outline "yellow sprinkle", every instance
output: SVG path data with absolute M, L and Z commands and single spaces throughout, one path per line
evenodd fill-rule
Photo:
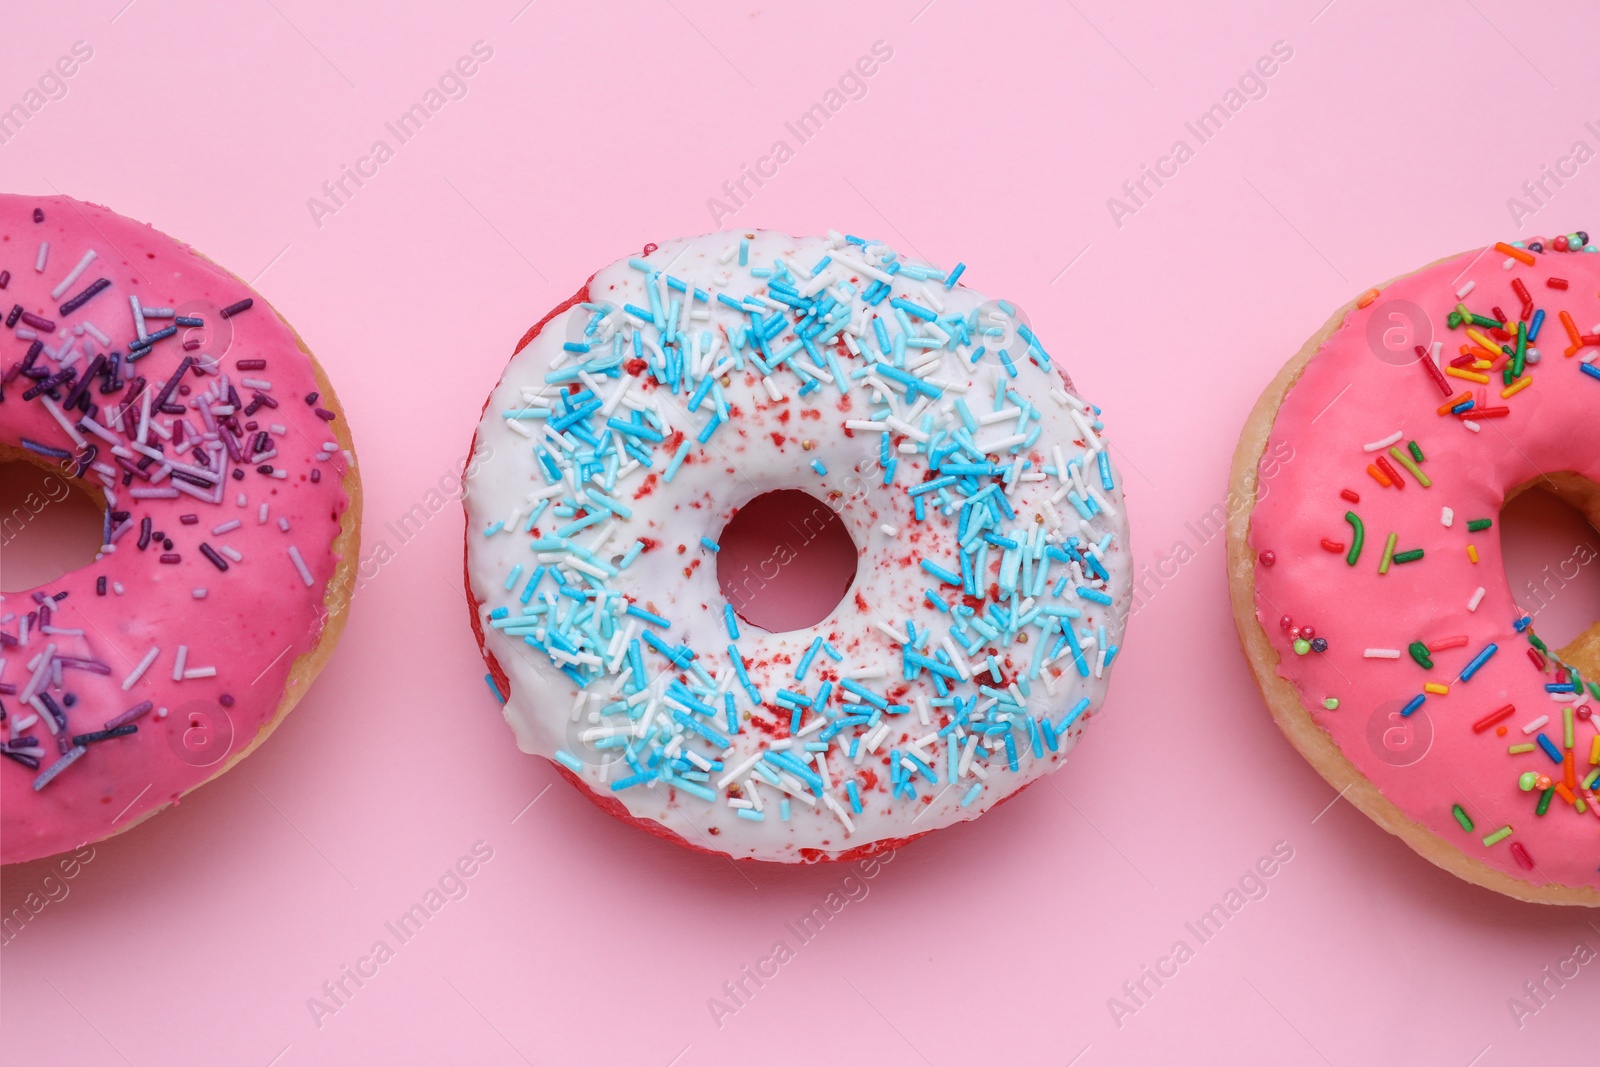
M 1475 370 L 1483 371 L 1491 369 L 1493 365 L 1492 360 L 1484 359 L 1479 359 L 1474 361 L 1471 365 Z
M 1525 375 L 1500 392 L 1501 398 L 1507 398 L 1526 388 L 1532 384 L 1533 380 L 1531 376 Z
M 1537 746 L 1533 744 L 1516 744 L 1509 746 L 1508 752 L 1513 755 L 1525 754 L 1536 750 Z
M 1591 751 L 1589 761 L 1590 765 L 1600 765 L 1600 735 L 1597 735 L 1592 741 Z
M 1501 345 L 1474 328 L 1468 328 L 1466 332 L 1471 339 L 1486 350 L 1493 353 L 1497 353 L 1501 351 Z
M 1447 366 L 1443 369 L 1447 375 L 1481 384 L 1488 384 L 1490 380 L 1487 375 L 1473 371 L 1466 370 L 1452 366 Z
M 1467 554 L 1471 562 L 1475 564 L 1479 561 L 1478 554 L 1475 545 L 1469 544 L 1467 546 Z
M 1449 686 L 1439 683 L 1429 682 L 1424 684 L 1424 691 L 1431 694 L 1440 695 L 1448 694 L 1449 690 Z

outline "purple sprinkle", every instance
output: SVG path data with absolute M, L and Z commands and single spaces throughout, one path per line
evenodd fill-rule
M 335 421 L 337 417 L 335 413 L 319 407 L 315 409 L 315 415 L 320 419 L 326 422 L 330 422 Z
M 310 472 L 310 481 L 313 483 L 319 483 L 321 479 L 321 473 L 320 469 L 313 468 Z
M 81 307 L 94 297 L 111 285 L 110 279 L 102 277 L 93 282 L 81 292 L 61 305 L 58 313 L 64 318 Z
M 140 531 L 137 546 L 141 551 L 147 549 L 152 539 L 153 521 L 150 516 L 144 516 L 140 522 Z
M 38 738 L 32 735 L 27 735 L 5 743 L 5 747 L 14 748 L 34 748 L 39 747 L 40 743 Z
M 40 765 L 40 760 L 36 757 L 23 752 L 18 752 L 7 749 L 0 749 L 0 755 L 13 760 L 35 771 Z
M 107 577 L 103 575 L 97 578 L 96 583 L 96 591 L 98 596 L 103 596 L 107 595 Z
M 261 358 L 255 358 L 253 359 L 241 359 L 236 362 L 236 367 L 241 371 L 253 371 L 266 369 L 267 361 Z
M 21 305 L 13 305 L 6 319 L 6 324 L 7 328 L 13 328 L 23 313 L 23 309 Z
M 318 399 L 320 394 L 314 391 L 306 395 L 305 402 L 308 406 L 314 405 Z
M 11 276 L 9 270 L 0 270 L 0 291 L 8 287 Z
M 202 541 L 199 545 L 200 551 L 208 560 L 214 564 L 219 571 L 226 572 L 229 568 L 229 563 L 208 544 Z
M 150 711 L 155 706 L 151 700 L 145 700 L 106 722 L 105 728 L 109 730 L 118 728 L 139 718 Z
M 198 515 L 194 514 L 185 514 L 180 516 L 180 522 L 184 525 L 196 525 L 199 521 Z
M 218 698 L 220 704 L 224 707 L 231 707 L 235 704 L 235 699 L 231 694 L 223 693 Z
M 181 554 L 176 552 L 163 552 L 159 558 L 159 562 L 163 564 L 177 564 L 181 562 Z
M 66 715 L 64 711 L 49 693 L 41 691 L 34 695 L 45 707 L 60 729 L 65 729 L 68 724 Z
M 45 332 L 53 332 L 57 326 L 55 322 L 29 312 L 23 311 L 20 316 L 21 321 L 34 329 Z
M 42 208 L 36 207 L 33 212 L 33 220 L 36 225 L 43 222 L 45 218 Z
M 222 309 L 220 314 L 223 319 L 227 319 L 247 310 L 253 306 L 253 298 L 245 298 Z

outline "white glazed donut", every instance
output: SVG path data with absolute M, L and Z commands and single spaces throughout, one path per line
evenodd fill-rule
M 947 273 L 856 237 L 803 238 L 758 230 L 673 241 L 608 266 L 528 333 L 484 409 L 468 471 L 466 577 L 474 628 L 521 749 L 549 758 L 606 811 L 687 846 L 745 859 L 794 862 L 863 857 L 983 813 L 1063 762 L 1103 699 L 1130 603 L 1130 563 L 1122 492 L 1094 408 L 1079 399 L 1015 309 L 957 283 L 964 266 Z M 737 618 L 717 584 L 715 542 L 732 515 L 759 494 L 797 487 L 827 502 L 841 518 L 859 554 L 856 581 L 830 615 L 808 630 L 769 634 Z

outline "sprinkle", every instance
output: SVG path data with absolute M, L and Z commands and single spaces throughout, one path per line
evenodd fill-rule
M 1482 601 L 1486 593 L 1486 588 L 1479 586 L 1470 599 L 1467 606 L 1469 611 L 1476 612 Z
M 68 767 L 84 754 L 88 749 L 82 745 L 77 745 L 70 749 L 34 780 L 33 787 L 35 791 L 41 790 L 53 780 L 60 772 Z
M 121 684 L 122 691 L 127 691 L 138 681 L 154 662 L 159 654 L 160 648 L 154 645 Z
M 228 319 L 249 309 L 253 306 L 253 298 L 245 298 L 227 306 L 221 309 L 220 316 L 223 319 Z
M 1352 511 L 1346 511 L 1345 520 L 1351 525 L 1353 533 L 1351 547 L 1346 559 L 1348 565 L 1355 566 L 1360 555 L 1364 544 L 1364 522 Z M 1390 551 L 1393 546 L 1393 535 L 1391 535 Z
M 1473 659 L 1461 673 L 1459 680 L 1463 682 L 1469 681 L 1488 661 L 1499 648 L 1496 644 L 1490 643 L 1481 651 Z
M 1395 447 L 1389 447 L 1389 454 L 1417 479 L 1420 485 L 1425 488 L 1431 487 L 1432 483 L 1428 477 L 1420 468 L 1411 456 Z
M 1401 651 L 1396 649 L 1374 648 L 1367 648 L 1364 652 L 1364 657 L 1371 659 L 1383 659 L 1398 660 L 1401 655 Z
M 314 586 L 314 578 L 296 546 L 291 545 L 286 549 L 289 556 L 305 585 L 309 587 Z
M 1378 572 L 1381 575 L 1386 575 L 1394 558 L 1394 552 L 1398 537 L 1397 533 L 1391 532 L 1388 536 Z
M 1450 507 L 1446 506 L 1442 509 L 1441 521 L 1443 526 L 1447 528 L 1453 526 L 1454 516 L 1454 512 Z
M 1515 714 L 1515 705 L 1507 704 L 1502 707 L 1478 720 L 1473 724 L 1472 728 L 1475 733 L 1483 733 L 1498 723 Z
M 1527 266 L 1533 266 L 1536 262 L 1535 258 L 1531 253 L 1502 242 L 1497 242 L 1494 246 L 1495 250 Z
M 1560 766 L 1564 761 L 1562 754 L 1555 744 L 1547 737 L 1543 733 L 1539 733 L 1534 739 L 1539 746 L 1552 761 Z
M 1401 710 L 1400 714 L 1404 717 L 1408 717 L 1413 714 L 1423 705 L 1426 700 L 1426 694 L 1418 694 L 1407 703 Z
M 1367 452 L 1373 452 L 1382 451 L 1402 440 L 1404 434 L 1400 431 L 1395 431 L 1394 433 L 1380 440 L 1363 445 L 1363 450 Z
M 1471 520 L 1467 523 L 1467 529 L 1471 532 L 1478 532 L 1490 528 L 1493 524 L 1492 520 L 1487 518 Z
M 720 553 L 721 547 L 717 542 L 709 538 L 702 536 L 700 540 L 701 545 L 709 551 L 715 553 Z
M 1492 846 L 1510 836 L 1513 831 L 1511 826 L 1506 825 L 1486 836 L 1482 839 L 1485 847 Z

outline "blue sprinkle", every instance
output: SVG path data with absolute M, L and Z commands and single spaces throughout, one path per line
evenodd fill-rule
M 1426 702 L 1426 694 L 1419 694 L 1413 698 L 1402 708 L 1401 713 L 1402 717 L 1408 717 L 1418 710 Z
M 503 705 L 507 702 L 505 697 L 500 691 L 497 684 L 494 679 L 492 673 L 486 673 L 484 677 L 486 683 L 497 702 Z
M 714 553 L 718 553 L 722 550 L 719 544 L 708 537 L 703 537 L 699 540 L 703 547 Z
M 950 290 L 965 271 L 966 267 L 964 263 L 959 262 L 956 266 L 945 279 L 944 286 L 945 290 Z
M 1561 751 L 1557 747 L 1544 733 L 1540 732 L 1535 739 L 1541 748 L 1552 761 L 1561 765 L 1564 761 Z
M 1484 665 L 1497 650 L 1498 646 L 1492 642 L 1472 660 L 1461 673 L 1460 681 L 1465 682 L 1470 680 Z
M 737 623 L 735 610 L 730 603 L 725 603 L 723 608 L 725 626 L 729 635 L 730 639 L 736 641 L 739 637 L 739 628 Z
M 976 782 L 969 788 L 963 796 L 960 802 L 960 806 L 964 808 L 970 805 L 982 792 L 984 788 L 982 782 Z
M 826 476 L 827 469 L 823 462 L 819 459 L 814 459 L 810 465 L 815 472 L 820 476 Z

